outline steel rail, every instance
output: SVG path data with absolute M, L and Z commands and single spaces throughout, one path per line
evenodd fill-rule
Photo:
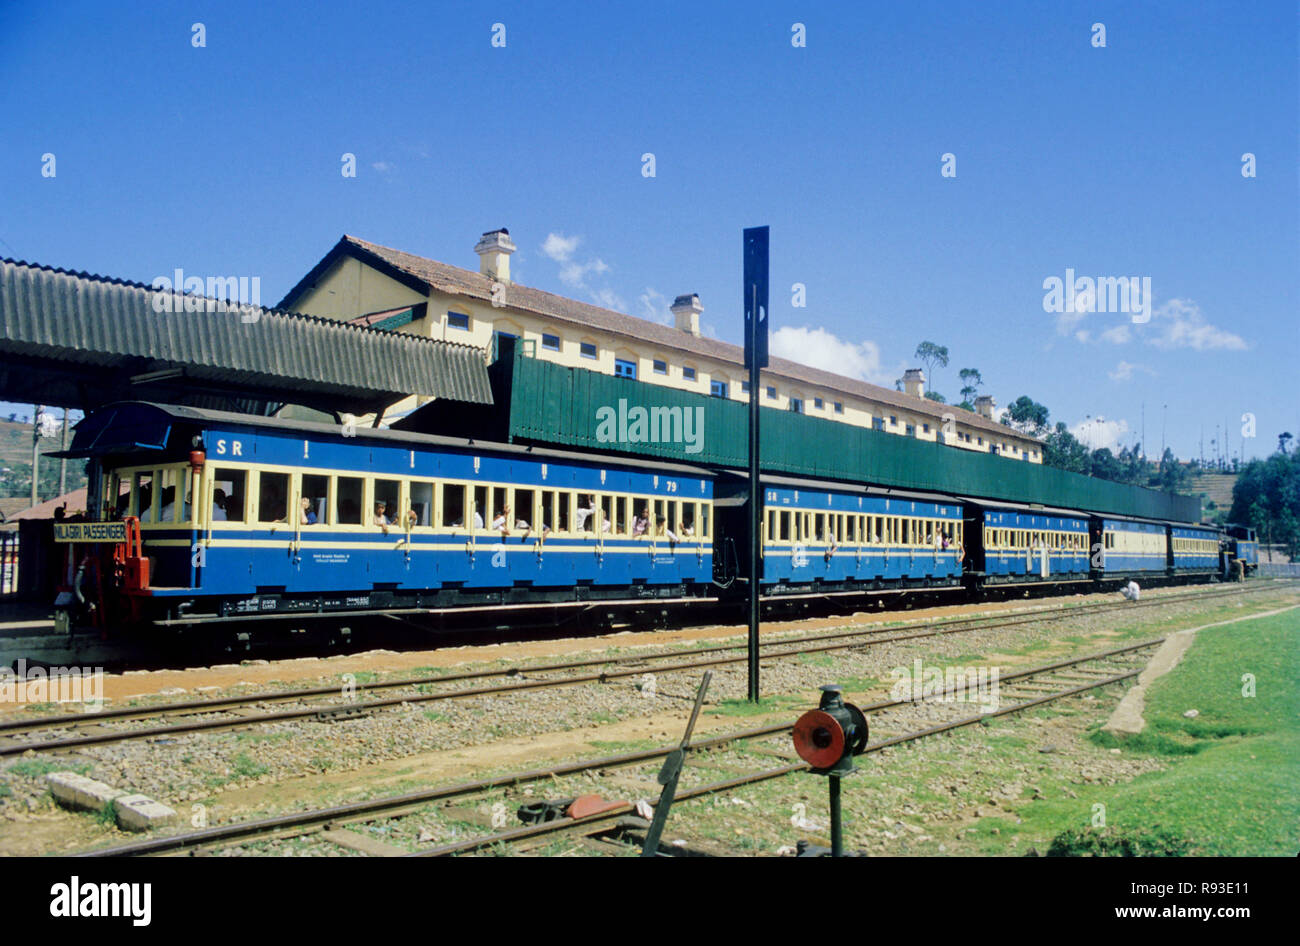
M 340 694 L 340 686 L 334 685 L 174 702 L 146 707 L 129 707 L 40 718 L 0 721 L 0 735 L 102 723 L 226 711 L 233 707 L 298 700 Z M 764 642 L 761 646 L 771 647 L 883 634 L 920 627 L 942 632 L 978 624 L 999 628 L 1040 620 L 1060 620 L 1087 613 L 1116 609 L 1158 606 L 1193 599 L 1208 600 L 1266 590 L 1255 586 L 1250 589 L 1176 593 L 1134 604 L 1126 602 L 1095 602 L 1040 608 L 1011 613 L 1005 621 L 1001 612 L 964 618 L 915 621 L 889 627 L 857 629 Z M 666 659 L 744 649 L 744 643 L 617 657 L 607 657 L 428 676 L 407 677 L 356 685 L 356 695 L 400 688 L 499 677 Z M 255 723 L 264 717 L 242 717 L 239 724 Z M 4 747 L 0 747 L 0 758 L 7 754 Z M 381 705 L 369 701 L 363 707 Z M 176 727 L 165 732 L 186 731 Z M 34 742 L 24 749 L 42 745 Z M 146 736 L 160 732 L 144 731 Z
M 200 846 L 247 839 L 298 828 L 307 829 L 332 822 L 357 821 L 432 802 L 482 791 L 605 768 L 615 768 L 662 759 L 675 750 L 675 746 L 607 756 L 521 771 L 387 798 L 354 802 L 327 808 L 217 826 L 190 833 L 150 839 L 77 854 L 84 857 L 131 856 L 165 854 Z M 1159 645 L 1165 638 L 1158 638 L 1097 653 L 1069 659 L 1000 676 L 1002 683 L 1057 671 L 1068 666 L 1104 660 Z M 789 732 L 794 723 L 777 723 L 693 741 L 690 752 L 716 748 L 736 742 Z M 874 713 L 914 703 L 937 701 L 953 694 L 959 689 L 955 686 L 920 700 L 893 699 L 862 706 L 863 712 Z
M 676 658 L 685 652 L 574 662 L 570 665 L 597 665 L 628 662 L 639 664 L 631 669 L 531 680 L 522 680 L 506 684 L 400 696 L 374 700 L 311 706 L 278 712 L 87 734 L 37 742 L 0 745 L 0 758 L 32 752 L 37 753 L 64 751 L 77 748 L 275 723 L 335 714 L 341 718 L 350 713 L 365 712 L 407 704 L 513 693 L 590 683 L 603 683 L 649 673 L 673 673 L 746 662 L 747 655 L 709 658 L 680 663 L 650 664 L 650 660 Z M 999 630 L 1039 621 L 1040 616 L 1019 614 L 1004 620 L 959 627 L 956 622 L 908 633 L 877 636 L 900 630 L 896 628 L 838 632 L 787 641 L 773 641 L 763 646 L 774 648 L 807 642 L 867 637 L 867 640 L 807 646 L 761 654 L 761 660 L 768 661 L 803 655 L 876 646 L 883 644 L 959 633 Z M 1052 615 L 1051 620 L 1077 615 L 1085 608 L 1094 611 L 1171 604 L 1171 595 L 1145 603 L 1103 602 L 1082 605 Z M 484 671 L 467 673 L 462 679 L 472 679 L 477 672 L 491 676 L 544 671 L 540 666 L 506 671 Z M 716 653 L 743 648 L 743 645 L 696 649 L 701 653 Z M 1211 594 L 1189 594 L 1193 598 L 1232 596 L 1245 593 L 1224 591 Z M 98 722 L 95 716 L 78 714 L 76 718 L 82 722 Z M 221 711 L 215 703 L 206 705 L 206 711 Z M 435 677 L 426 682 L 447 681 L 450 677 Z M 327 693 L 339 693 L 339 687 L 323 688 Z M 266 700 L 250 699 L 253 703 Z

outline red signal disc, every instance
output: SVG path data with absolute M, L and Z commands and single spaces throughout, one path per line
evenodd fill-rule
M 822 710 L 810 710 L 798 719 L 793 730 L 793 742 L 798 755 L 815 768 L 831 768 L 842 758 L 845 748 L 845 738 L 843 730 L 837 720 Z

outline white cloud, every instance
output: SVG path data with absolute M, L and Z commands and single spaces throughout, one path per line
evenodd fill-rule
M 601 259 L 597 257 L 590 258 L 587 262 L 579 262 L 574 256 L 582 238 L 578 236 L 567 237 L 560 233 L 551 231 L 541 246 L 542 253 L 547 257 L 562 264 L 558 275 L 563 283 L 574 288 L 588 288 L 587 281 L 590 276 L 604 274 L 611 268 Z M 610 291 L 605 289 L 598 291 L 607 295 Z
M 597 257 L 584 264 L 571 261 L 562 266 L 559 274 L 561 281 L 571 286 L 581 288 L 586 286 L 586 280 L 588 276 L 594 274 L 598 275 L 609 271 L 609 266 Z
M 384 161 L 378 161 L 371 164 L 372 169 L 385 176 L 390 176 L 396 169 L 392 163 Z
M 558 262 L 565 262 L 569 260 L 581 241 L 581 237 L 565 237 L 561 234 L 556 232 L 550 232 L 541 247 L 543 254 Z
M 869 340 L 858 343 L 846 341 L 820 327 L 795 326 L 783 326 L 770 335 L 769 346 L 772 354 L 798 363 L 877 384 L 892 386 L 894 377 L 882 369 L 879 345 Z
M 650 287 L 646 287 L 638 297 L 639 313 L 644 319 L 667 325 L 672 325 L 674 321 L 670 308 L 670 301 L 667 296 Z
M 1156 372 L 1152 369 L 1146 366 L 1121 360 L 1113 371 L 1108 372 L 1108 376 L 1115 381 L 1126 381 L 1131 379 L 1136 370 L 1151 376 L 1155 376 Z
M 1075 312 L 1063 311 L 1058 314 L 1056 320 L 1056 327 L 1059 334 L 1063 335 L 1067 335 L 1071 334 L 1080 322 L 1087 317 L 1088 313 L 1076 310 Z
M 1156 334 L 1148 342 L 1162 349 L 1189 348 L 1200 351 L 1223 349 L 1230 350 L 1243 350 L 1247 348 L 1246 342 L 1238 335 L 1209 324 L 1194 301 L 1180 299 L 1171 299 L 1153 313 L 1152 327 Z
M 1070 427 L 1070 432 L 1081 442 L 1091 449 L 1109 448 L 1115 454 L 1123 446 L 1130 431 L 1126 420 L 1106 420 L 1100 416 L 1095 418 L 1087 419 Z
M 615 292 L 612 289 L 606 288 L 595 290 L 590 290 L 589 293 L 595 303 L 605 308 L 616 310 L 622 312 L 627 312 L 627 307 L 625 301 Z
M 1199 351 L 1220 350 L 1244 350 L 1249 347 L 1243 338 L 1234 333 L 1210 324 L 1194 301 L 1181 299 L 1171 299 L 1152 312 L 1151 320 L 1145 323 L 1126 321 L 1115 324 L 1099 332 L 1095 340 L 1115 344 L 1126 344 L 1137 339 L 1144 339 L 1146 343 L 1165 350 L 1185 348 Z M 1077 326 L 1088 313 L 1064 312 L 1057 315 L 1057 331 L 1063 335 L 1073 335 L 1078 342 L 1086 344 L 1093 340 L 1092 331 Z

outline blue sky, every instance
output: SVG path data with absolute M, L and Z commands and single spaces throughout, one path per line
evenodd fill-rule
M 1300 433 L 1294 374 L 1300 338 L 1297 15 L 1295 3 L 609 4 L 346 4 L 322 0 L 308 11 L 259 3 L 0 6 L 0 255 L 145 281 L 173 273 L 260 276 L 264 304 L 275 302 L 345 233 L 473 269 L 478 234 L 506 225 L 519 248 L 511 264 L 516 281 L 661 319 L 674 294 L 700 292 L 707 330 L 740 341 L 741 229 L 771 226 L 773 323 L 783 355 L 891 385 L 923 339 L 949 346 L 952 363 L 933 380 L 954 401 L 959 367 L 977 367 L 1000 405 L 1028 393 L 1072 426 L 1101 415 L 1093 443 L 1136 440 L 1145 402 L 1148 453 L 1158 452 L 1166 403 L 1168 444 L 1192 457 L 1227 424 L 1233 452 L 1268 454 L 1281 430 Z M 1113 312 L 1073 319 L 1044 311 L 1044 281 L 1067 272 L 1090 276 L 1150 276 L 1155 306 L 1147 324 Z M 339 173 L 344 152 L 358 156 L 355 180 Z M 793 308 L 789 286 L 806 284 L 807 307 Z M 1257 436 L 1243 441 L 1241 415 L 1255 415 Z M 191 46 L 193 23 L 205 24 L 206 48 Z M 792 23 L 806 25 L 806 47 L 792 46 Z M 941 176 L 942 154 L 955 155 L 956 178 Z M 655 154 L 655 178 L 642 176 L 642 154 Z M 1255 154 L 1256 178 L 1241 175 L 1245 152 Z M 506 46 L 492 47 L 493 23 L 504 23 Z M 56 177 L 41 176 L 44 154 L 55 154 Z M 1092 46 L 1096 22 L 1105 24 L 1105 49 Z

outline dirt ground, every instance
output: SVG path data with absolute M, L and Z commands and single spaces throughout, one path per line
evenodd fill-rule
M 543 657 L 559 657 L 616 647 L 653 647 L 692 641 L 711 641 L 744 635 L 748 629 L 739 625 L 720 625 L 667 631 L 626 631 L 595 636 L 396 652 L 380 650 L 344 655 L 247 662 L 177 670 L 135 671 L 106 675 L 103 695 L 110 700 L 128 699 L 177 687 L 190 691 L 204 687 L 228 687 L 244 684 L 287 683 L 357 671 L 390 672 L 410 670 L 419 667 L 450 667 L 468 663 Z M 1110 595 L 1091 596 L 1075 595 L 1042 600 L 953 605 L 904 611 L 859 612 L 851 615 L 763 623 L 763 633 L 773 635 L 815 631 L 829 628 L 958 617 L 974 613 L 1000 613 L 1050 604 L 1076 603 L 1089 597 L 1110 600 Z

